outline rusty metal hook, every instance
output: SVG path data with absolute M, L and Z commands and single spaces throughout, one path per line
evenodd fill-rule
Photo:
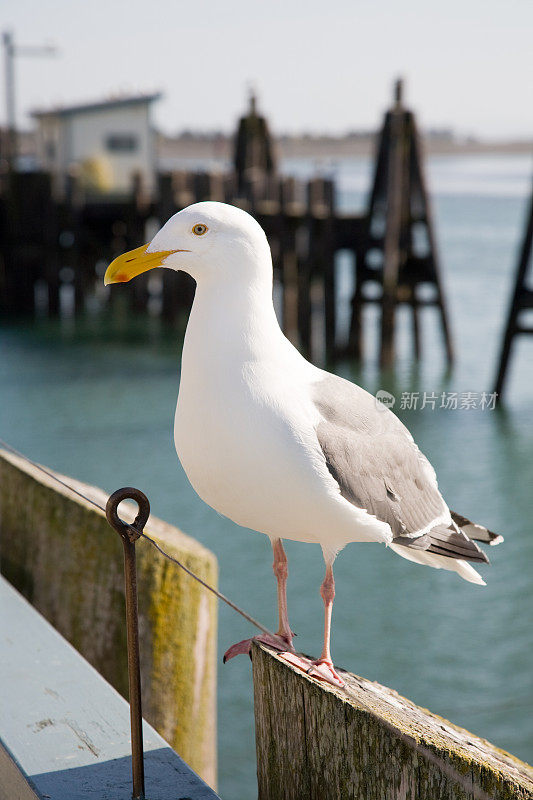
M 144 493 L 134 487 L 125 487 L 114 492 L 109 498 L 106 505 L 106 516 L 109 523 L 119 534 L 122 540 L 124 552 L 124 564 L 127 637 L 130 715 L 132 742 L 132 768 L 133 800 L 145 800 L 142 719 L 142 711 L 139 642 L 135 543 L 141 534 L 150 514 L 150 504 Z M 124 499 L 132 499 L 137 503 L 139 511 L 133 523 L 125 523 L 118 515 L 118 506 Z
M 150 504 L 148 499 L 143 492 L 133 487 L 124 487 L 114 492 L 109 498 L 106 505 L 106 516 L 109 523 L 119 534 L 123 539 L 127 537 L 129 541 L 133 543 L 139 538 L 148 519 L 150 514 Z M 133 523 L 126 523 L 118 516 L 118 507 L 121 502 L 127 499 L 133 500 L 138 504 L 139 511 Z

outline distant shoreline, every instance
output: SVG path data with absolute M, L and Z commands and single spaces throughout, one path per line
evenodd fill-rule
M 319 161 L 330 161 L 341 158 L 369 158 L 375 155 L 375 135 L 365 132 L 339 136 L 319 136 L 311 135 L 274 137 L 274 148 L 279 160 L 304 158 Z M 233 137 L 223 134 L 209 133 L 205 134 L 185 133 L 172 137 L 155 131 L 156 160 L 162 167 L 177 160 L 188 160 L 230 162 L 233 157 Z M 485 141 L 472 138 L 460 138 L 453 135 L 443 136 L 431 134 L 421 138 L 425 155 L 533 155 L 533 139 L 521 140 Z M 18 131 L 19 155 L 26 157 L 36 157 L 35 131 Z M 5 132 L 0 127 L 0 145 Z
M 279 159 L 306 158 L 325 160 L 340 158 L 373 156 L 375 151 L 375 136 L 324 137 L 282 137 L 274 139 L 276 152 Z M 169 159 L 231 160 L 233 152 L 233 139 L 225 136 L 207 136 L 203 137 L 183 136 L 172 138 L 159 134 L 157 138 L 157 159 L 163 162 Z M 441 140 L 430 137 L 422 139 L 425 155 L 481 155 L 486 154 L 515 155 L 533 155 L 533 140 L 509 141 L 447 140 Z

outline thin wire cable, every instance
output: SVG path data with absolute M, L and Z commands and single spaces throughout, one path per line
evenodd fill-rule
M 274 640 L 279 642 L 282 649 L 286 650 L 286 643 L 273 633 L 266 627 L 223 594 L 196 574 L 180 561 L 163 550 L 147 533 L 136 531 L 166 558 L 178 566 L 191 577 L 203 586 L 254 626 Z M 55 474 L 23 454 L 0 438 L 0 446 L 30 464 L 39 471 L 104 513 L 106 513 L 105 509 L 97 502 L 61 479 Z

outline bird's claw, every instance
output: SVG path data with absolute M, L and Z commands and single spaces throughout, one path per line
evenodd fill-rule
M 250 638 L 236 643 L 226 650 L 223 657 L 223 662 L 224 664 L 229 660 L 240 654 L 249 654 L 251 646 L 252 640 L 254 639 Z
M 243 654 L 250 654 L 251 645 L 254 640 L 261 642 L 275 649 L 280 653 L 287 652 L 291 653 L 295 652 L 289 637 L 279 634 L 274 637 L 267 634 L 262 634 L 255 637 L 243 640 L 233 645 L 224 653 L 223 662 L 224 663 L 238 655 Z

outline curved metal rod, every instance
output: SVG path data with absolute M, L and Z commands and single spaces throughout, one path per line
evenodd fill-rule
M 145 800 L 142 719 L 142 711 L 139 642 L 135 543 L 141 535 L 150 513 L 150 504 L 144 493 L 134 487 L 125 487 L 114 492 L 109 498 L 106 505 L 106 516 L 109 523 L 121 537 L 124 550 L 124 562 L 128 663 L 130 714 L 132 745 L 132 766 L 133 800 Z M 118 516 L 118 506 L 125 499 L 132 499 L 138 504 L 139 511 L 133 523 L 126 523 Z

